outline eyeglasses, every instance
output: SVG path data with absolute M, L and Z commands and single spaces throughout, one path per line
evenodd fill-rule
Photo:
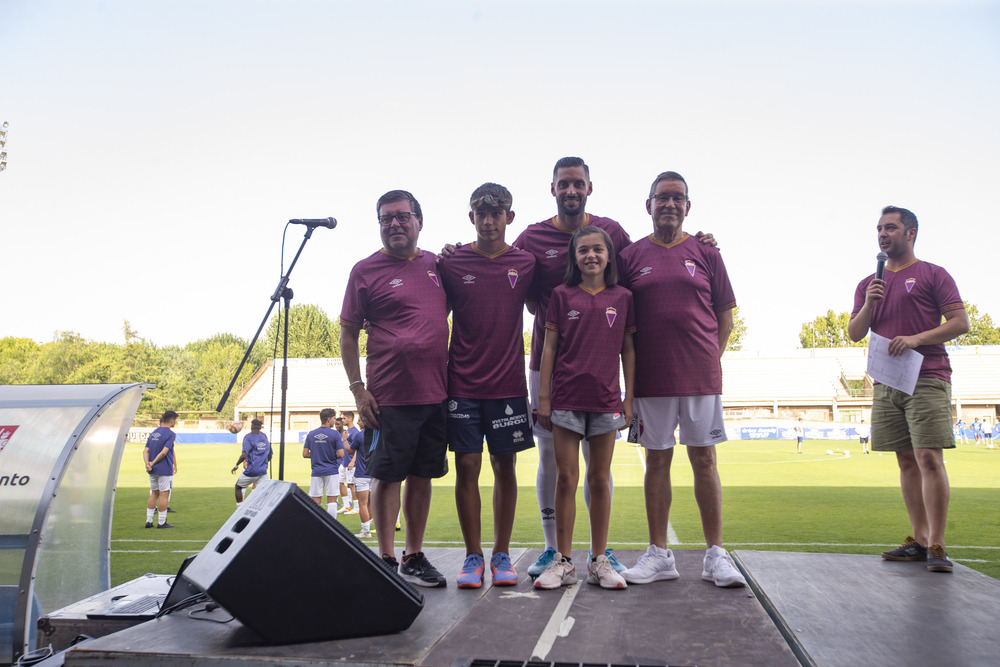
M 664 204 L 668 204 L 673 200 L 676 204 L 681 205 L 687 202 L 688 199 L 686 195 L 657 194 L 653 198 L 657 203 Z
M 379 224 L 383 227 L 390 227 L 395 219 L 401 225 L 405 225 L 409 223 L 412 217 L 415 217 L 416 214 L 409 212 L 403 212 L 393 215 L 383 215 L 378 217 Z

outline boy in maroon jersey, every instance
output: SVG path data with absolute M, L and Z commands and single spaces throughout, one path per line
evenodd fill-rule
M 516 453 L 534 446 L 527 404 L 527 388 L 524 371 L 523 314 L 525 301 L 531 301 L 536 259 L 529 253 L 506 244 L 505 233 L 514 216 L 511 193 L 501 185 L 486 182 L 471 194 L 469 216 L 476 229 L 477 241 L 461 247 L 438 264 L 453 315 L 449 360 L 448 442 L 456 457 L 456 505 L 468 556 L 457 579 L 459 588 L 479 588 L 483 584 L 485 565 L 481 542 L 481 501 L 478 481 L 481 467 L 484 437 L 488 445 L 494 476 L 494 541 L 490 567 L 494 585 L 515 585 L 518 577 L 508 555 L 517 497 L 515 467 Z
M 881 553 L 886 560 L 925 561 L 929 571 L 952 572 L 953 565 L 946 555 L 944 533 L 946 525 L 950 488 L 943 458 L 943 449 L 955 447 L 952 425 L 950 367 L 944 343 L 969 331 L 968 318 L 955 282 L 943 268 L 917 259 L 913 249 L 918 229 L 917 217 L 907 209 L 890 206 L 883 208 L 877 227 L 879 247 L 888 256 L 883 279 L 868 276 L 857 285 L 848 332 L 853 341 L 860 341 L 870 331 L 889 339 L 889 354 L 896 357 L 913 348 L 924 356 L 913 396 L 879 383 L 874 388 L 872 419 L 872 450 L 896 452 L 904 501 L 913 533 L 896 549 Z
M 372 479 L 371 501 L 382 558 L 390 568 L 398 566 L 394 554 L 394 524 L 400 508 L 401 484 L 406 480 L 402 503 L 407 522 L 402 563 L 398 565 L 400 575 L 414 584 L 427 587 L 446 586 L 445 577 L 429 563 L 421 550 L 431 499 L 431 480 L 447 474 L 446 417 L 445 407 L 448 334 L 446 296 L 439 278 L 435 255 L 420 250 L 416 243 L 424 222 L 419 204 L 411 193 L 397 189 L 382 196 L 376 206 L 383 248 L 355 265 L 351 271 L 340 318 L 342 359 L 358 409 L 365 422 L 366 471 Z M 359 334 L 363 324 L 367 331 L 367 387 L 360 373 Z

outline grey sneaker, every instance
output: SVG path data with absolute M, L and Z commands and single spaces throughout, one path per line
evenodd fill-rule
M 928 559 L 928 551 L 926 547 L 916 542 L 912 536 L 907 536 L 903 544 L 897 548 L 889 551 L 881 552 L 882 559 L 893 561 L 923 561 Z
M 927 570 L 935 572 L 953 572 L 953 563 L 948 558 L 943 546 L 939 544 L 933 544 L 927 550 Z
M 562 586 L 575 584 L 577 582 L 576 569 L 572 562 L 563 557 L 559 552 L 555 552 L 554 561 L 544 572 L 535 579 L 534 583 L 534 587 L 538 589 L 549 590 L 557 589 Z
M 404 554 L 399 569 L 399 574 L 406 580 L 413 584 L 424 587 L 445 587 L 447 583 L 445 577 L 435 568 L 429 562 L 422 551 L 414 554 Z
M 614 568 L 609 558 L 605 555 L 601 555 L 588 563 L 588 572 L 587 583 L 598 585 L 602 588 L 612 590 L 627 589 L 627 584 L 624 578 Z
M 704 557 L 702 578 L 707 581 L 713 581 L 717 587 L 741 587 L 746 585 L 746 580 L 736 567 L 728 553 L 722 547 L 714 546 L 706 552 Z
M 640 558 L 635 567 L 627 569 L 621 576 L 629 583 L 638 584 L 646 584 L 662 580 L 673 580 L 679 577 L 675 564 L 675 559 L 671 550 L 658 548 L 654 545 L 650 545 L 647 550 Z

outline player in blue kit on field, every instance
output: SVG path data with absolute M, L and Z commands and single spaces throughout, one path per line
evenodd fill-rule
M 337 499 L 340 495 L 338 462 L 344 455 L 341 435 L 334 429 L 336 410 L 328 408 L 322 410 L 319 415 L 321 426 L 309 432 L 306 437 L 302 454 L 304 458 L 310 459 L 311 465 L 310 495 L 317 504 L 322 504 L 322 497 L 325 492 L 327 499 L 327 512 L 335 517 L 337 513 Z
M 244 437 L 243 444 L 243 451 L 231 472 L 234 473 L 245 460 L 246 466 L 235 484 L 235 497 L 238 506 L 243 502 L 246 488 L 268 478 L 267 471 L 272 454 L 271 445 L 266 435 L 260 431 L 264 423 L 260 420 L 254 419 L 251 423 L 251 432 Z
M 176 436 L 172 429 L 176 424 L 178 416 L 176 412 L 168 410 L 161 417 L 159 427 L 150 433 L 143 451 L 143 456 L 146 470 L 149 475 L 151 492 L 147 503 L 146 528 L 152 528 L 154 511 L 158 513 L 157 528 L 170 528 L 174 526 L 166 523 L 167 508 L 173 475 L 178 470 L 174 449 Z

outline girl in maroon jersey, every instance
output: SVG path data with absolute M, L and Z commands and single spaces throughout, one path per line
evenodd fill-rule
M 579 451 L 581 438 L 589 439 L 591 456 L 587 473 L 590 492 L 591 553 L 587 582 L 611 589 L 623 589 L 628 586 L 606 556 L 611 504 L 610 469 L 617 431 L 631 422 L 634 366 L 633 334 L 635 330 L 632 293 L 618 284 L 613 243 L 607 233 L 598 227 L 587 226 L 575 231 L 570 242 L 565 284 L 555 287 L 546 314 L 546 331 L 541 361 L 539 401 L 537 412 L 539 426 L 552 431 L 558 473 L 555 506 L 556 529 L 559 551 L 552 565 L 534 581 L 535 588 L 553 589 L 576 582 L 576 571 L 571 558 L 573 530 L 576 514 L 575 498 L 579 480 Z M 625 397 L 623 402 L 619 381 L 619 359 L 625 375 Z

